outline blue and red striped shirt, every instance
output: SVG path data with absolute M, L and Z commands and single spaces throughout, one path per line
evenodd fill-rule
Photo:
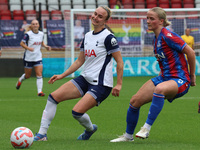
M 156 57 L 159 64 L 159 66 L 161 70 L 161 75 L 165 78 L 178 78 L 189 81 L 190 83 L 190 77 L 188 69 L 188 64 L 185 57 L 184 53 L 182 53 L 182 51 L 186 45 L 185 41 L 183 41 L 181 37 L 177 34 L 164 27 L 163 27 L 157 39 L 155 36 L 154 41 L 154 51 L 155 57 Z

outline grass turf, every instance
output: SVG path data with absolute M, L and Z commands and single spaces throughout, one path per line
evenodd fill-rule
M 109 141 L 124 133 L 126 126 L 126 112 L 129 105 L 129 101 L 131 97 L 140 87 L 146 81 L 152 77 L 124 77 L 123 84 L 123 88 L 120 94 L 120 97 L 114 97 L 110 95 L 101 105 L 90 110 L 88 112 L 93 123 L 98 124 L 98 131 L 87 141 L 76 141 L 77 137 L 85 130 L 79 124 L 71 115 L 71 111 L 78 99 L 63 102 L 58 105 L 56 115 L 48 131 L 48 142 L 34 142 L 30 149 L 45 150 L 74 150 L 78 149 L 85 150 L 118 150 L 133 149 L 142 150 L 146 149 L 155 150 L 159 149 L 166 150 L 170 149 L 171 150 L 194 150 L 199 149 L 200 145 L 199 138 L 199 124 L 198 103 L 200 101 L 199 94 L 199 80 L 200 76 L 197 76 L 197 87 L 191 87 L 188 94 L 176 100 L 172 104 L 166 101 L 163 109 L 152 127 L 149 138 L 145 140 L 134 138 L 135 142 L 111 143 Z M 7 149 L 13 149 L 10 143 L 10 134 L 16 127 L 25 126 L 31 129 L 34 134 L 38 131 L 40 124 L 41 116 L 45 106 L 48 95 L 50 93 L 56 89 L 65 82 L 69 80 L 68 78 L 55 82 L 52 86 L 47 83 L 49 78 L 44 78 L 44 84 L 43 91 L 47 95 L 44 97 L 38 97 L 36 87 L 36 78 L 31 78 L 23 82 L 22 87 L 18 90 L 16 90 L 15 85 L 18 78 L 0 78 L 0 115 L 1 113 L 0 122 L 0 149 L 4 150 Z M 136 128 L 135 133 L 139 131 L 141 126 L 145 123 L 150 105 L 150 103 L 143 106 L 140 111 L 140 117 Z

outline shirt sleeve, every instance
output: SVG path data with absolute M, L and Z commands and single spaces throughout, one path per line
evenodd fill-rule
M 29 39 L 29 35 L 27 34 L 25 34 L 22 40 L 24 43 L 27 43 Z
M 115 35 L 109 34 L 106 38 L 104 42 L 105 46 L 106 49 L 108 54 L 110 55 L 112 53 L 120 50 L 119 47 L 117 40 L 114 36 Z
M 175 50 L 181 52 L 186 45 L 186 42 L 177 34 L 173 32 L 167 32 L 163 37 L 165 41 L 170 48 Z
M 84 51 L 84 41 L 85 37 L 82 41 L 80 48 L 80 51 Z

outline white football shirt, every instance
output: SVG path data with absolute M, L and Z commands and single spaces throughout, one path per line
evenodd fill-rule
M 113 77 L 112 66 L 113 64 L 112 53 L 120 50 L 116 39 L 112 33 L 108 30 L 106 28 L 101 31 L 97 33 L 95 33 L 92 31 L 86 33 L 81 46 L 81 51 L 84 51 L 85 55 L 85 61 L 81 75 L 91 84 L 96 85 L 102 85 L 110 87 L 113 87 Z
M 34 48 L 34 51 L 32 52 L 28 50 L 25 50 L 24 56 L 24 60 L 27 61 L 37 61 L 42 60 L 42 54 L 40 48 L 41 50 L 41 45 L 43 40 L 44 34 L 44 33 L 40 31 L 37 33 L 31 32 L 33 31 L 29 31 L 23 36 L 25 37 L 21 40 L 25 43 L 26 43 L 27 46 L 30 47 Z

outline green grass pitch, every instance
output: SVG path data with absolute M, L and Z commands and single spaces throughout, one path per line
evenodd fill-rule
M 196 150 L 200 148 L 200 114 L 197 112 L 200 99 L 199 89 L 200 81 L 199 82 L 200 76 L 197 76 L 197 86 L 190 88 L 189 93 L 171 103 L 166 101 L 163 109 L 152 127 L 149 138 L 144 140 L 135 138 L 135 142 L 111 143 L 109 141 L 124 133 L 126 126 L 126 113 L 129 106 L 129 101 L 131 97 L 140 87 L 146 81 L 152 77 L 124 77 L 123 82 L 123 87 L 119 97 L 114 97 L 110 95 L 101 105 L 90 110 L 88 112 L 93 123 L 98 124 L 98 131 L 87 141 L 76 141 L 77 137 L 85 130 L 79 124 L 71 115 L 71 111 L 78 99 L 63 102 L 58 105 L 56 115 L 48 131 L 48 141 L 44 142 L 34 142 L 30 149 L 35 150 L 130 150 L 128 149 L 142 150 Z M 38 131 L 43 110 L 45 106 L 48 95 L 50 93 L 56 89 L 65 82 L 69 80 L 69 77 L 56 82 L 52 85 L 47 84 L 48 78 L 44 78 L 43 92 L 47 93 L 45 97 L 38 97 L 36 89 L 36 78 L 32 77 L 24 82 L 19 90 L 16 90 L 15 85 L 18 78 L 0 78 L 0 147 L 1 150 L 14 149 L 11 145 L 10 140 L 10 134 L 16 127 L 23 126 L 30 128 L 34 134 Z M 141 126 L 145 123 L 150 105 L 150 103 L 143 106 L 140 111 L 140 117 L 136 128 L 135 133 L 139 131 Z

